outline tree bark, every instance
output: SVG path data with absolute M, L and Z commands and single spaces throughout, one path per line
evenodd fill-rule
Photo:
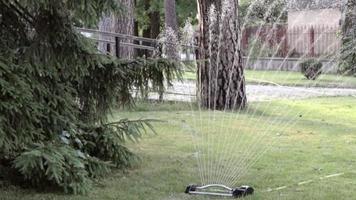
M 108 32 L 112 32 L 114 31 L 115 17 L 112 15 L 108 15 L 110 16 L 104 16 L 100 21 L 98 26 L 100 31 Z M 109 45 L 110 45 L 108 50 L 107 46 L 108 44 L 101 42 L 99 42 L 98 49 L 104 53 L 108 53 L 112 55 L 115 55 L 111 52 L 113 52 L 113 46 L 110 42 Z M 112 41 L 113 40 L 112 37 L 109 36 L 99 35 L 99 39 L 108 41 Z M 107 52 L 108 51 L 110 52 Z
M 124 8 L 122 13 L 115 15 L 105 16 L 99 23 L 99 30 L 104 31 L 119 33 L 125 34 L 128 35 L 134 35 L 134 0 L 118 0 L 119 2 Z M 120 49 L 120 58 L 122 58 L 129 59 L 134 57 L 134 49 L 131 47 L 125 46 L 121 46 Z M 115 54 L 115 50 L 114 45 L 112 45 L 111 52 L 114 56 Z M 111 40 L 114 41 L 112 37 L 106 37 L 106 36 L 101 39 Z M 119 40 L 122 42 L 132 43 L 132 41 L 128 40 Z M 102 44 L 98 46 L 101 51 L 103 48 L 103 44 Z
M 154 11 L 150 13 L 150 17 L 151 31 L 151 38 L 155 39 L 159 36 L 160 32 L 160 23 L 161 25 L 160 17 L 160 13 L 158 11 Z
M 239 21 L 237 11 L 239 3 L 235 0 L 198 0 L 200 33 L 199 44 L 199 54 L 200 62 L 198 62 L 198 87 L 199 99 L 201 106 L 211 109 L 225 110 L 226 109 L 232 110 L 246 108 L 247 102 L 245 85 L 244 70 L 242 64 L 242 56 L 240 46 L 240 32 Z M 213 10 L 212 6 L 215 6 L 215 18 Z
M 176 12 L 176 4 L 175 0 L 164 0 L 165 14 L 165 26 L 166 30 L 169 26 L 175 33 L 176 34 L 178 34 L 178 24 Z
M 128 35 L 134 35 L 134 0 L 119 0 L 124 7 L 124 12 L 120 14 L 117 18 L 116 26 L 115 27 L 115 31 L 116 33 L 120 33 Z M 134 54 L 134 50 L 132 47 L 124 46 L 120 48 L 120 58 L 125 58 L 129 59 L 133 58 Z M 126 42 L 131 43 L 134 41 L 128 40 L 121 40 L 121 42 Z
M 166 0 L 164 1 L 165 13 L 165 33 L 166 43 L 164 44 L 165 48 L 165 53 L 167 57 L 168 58 L 174 60 L 179 60 L 180 56 L 178 50 L 178 34 L 179 32 L 178 27 L 178 23 L 176 13 L 176 4 L 175 0 Z
M 146 29 L 143 29 L 142 33 L 142 37 L 149 38 L 151 38 L 151 23 L 148 23 L 147 27 L 144 28 Z M 145 12 L 149 14 L 151 0 L 144 0 L 144 6 Z M 150 57 L 150 55 L 151 51 L 150 53 L 148 50 L 145 50 L 141 49 L 139 55 L 141 57 Z M 150 43 L 148 42 L 142 42 L 143 45 L 150 45 Z

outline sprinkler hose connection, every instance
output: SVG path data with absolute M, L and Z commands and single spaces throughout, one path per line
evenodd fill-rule
M 254 191 L 253 187 L 247 186 L 243 186 L 233 189 L 221 184 L 212 184 L 203 186 L 199 186 L 195 185 L 191 185 L 187 186 L 185 192 L 186 194 L 199 195 L 219 196 L 239 198 L 244 197 L 248 195 L 252 195 Z

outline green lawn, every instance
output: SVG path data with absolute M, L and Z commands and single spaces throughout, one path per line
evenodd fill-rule
M 322 74 L 318 79 L 314 81 L 306 79 L 302 74 L 298 72 L 276 71 L 262 71 L 246 70 L 246 79 L 248 83 L 253 84 L 271 84 L 275 83 L 280 85 L 289 86 L 295 86 L 318 87 L 327 87 L 348 88 L 356 88 L 356 77 L 327 74 Z M 185 80 L 196 80 L 196 73 L 191 72 L 187 72 L 183 75 Z
M 202 197 L 191 196 L 183 194 L 185 186 L 190 183 L 200 183 L 201 179 L 221 182 L 237 186 L 241 184 L 247 184 L 253 186 L 256 190 L 256 194 L 246 199 L 274 200 L 279 199 L 353 199 L 356 195 L 356 136 L 356 99 L 349 97 L 338 98 L 322 98 L 294 101 L 280 101 L 257 103 L 250 104 L 248 110 L 236 113 L 215 112 L 201 110 L 188 104 L 172 104 L 156 105 L 138 104 L 136 111 L 118 111 L 114 113 L 113 120 L 124 117 L 161 119 L 166 122 L 155 123 L 157 135 L 147 134 L 139 144 L 128 144 L 142 158 L 142 162 L 139 166 L 124 173 L 118 171 L 101 180 L 87 196 L 75 196 L 58 193 L 39 193 L 32 190 L 9 187 L 2 188 L 0 192 L 0 199 L 27 199 L 31 200 L 48 199 L 86 199 L 155 200 L 206 199 Z M 325 178 L 325 176 L 341 172 L 346 174 L 335 177 Z M 287 185 L 287 188 L 277 191 L 267 191 Z M 303 181 L 311 182 L 307 184 L 297 185 Z

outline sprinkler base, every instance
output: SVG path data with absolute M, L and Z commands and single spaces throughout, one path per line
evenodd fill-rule
M 248 195 L 252 195 L 254 191 L 253 187 L 247 186 L 243 186 L 233 189 L 221 184 L 212 184 L 203 186 L 193 185 L 194 184 L 187 186 L 185 192 L 186 194 L 197 195 L 219 196 L 228 197 L 239 198 L 244 197 Z

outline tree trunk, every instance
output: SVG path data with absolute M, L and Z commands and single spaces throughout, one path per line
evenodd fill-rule
M 178 46 L 178 34 L 179 32 L 178 27 L 178 23 L 176 13 L 176 4 L 175 0 L 166 0 L 164 1 L 165 13 L 165 40 L 166 40 L 164 45 L 165 47 L 165 53 L 167 57 L 168 58 L 174 60 L 179 60 L 180 56 L 179 57 Z
M 178 34 L 178 24 L 176 12 L 176 4 L 175 0 L 164 0 L 165 14 L 165 26 L 166 30 L 169 26 L 175 33 L 176 34 Z
M 160 13 L 158 11 L 154 11 L 150 13 L 150 17 L 151 31 L 151 38 L 155 39 L 159 36 L 160 32 Z
M 237 0 L 198 0 L 200 33 L 199 44 L 199 59 L 201 60 L 198 64 L 198 87 L 199 99 L 201 106 L 211 109 L 225 110 L 226 109 L 232 110 L 245 108 L 247 103 L 245 84 L 244 71 L 242 64 L 242 56 L 240 46 L 240 30 L 237 12 L 238 6 Z
M 139 24 L 137 20 L 138 19 L 134 19 L 134 36 L 139 36 Z M 134 49 L 134 54 L 133 56 L 134 58 L 139 57 L 140 51 L 139 49 Z M 137 4 L 137 0 L 134 0 L 134 6 L 136 9 Z M 134 41 L 134 44 L 139 44 L 139 42 L 138 41 Z
M 120 4 L 120 5 L 124 6 L 123 12 L 117 15 L 105 16 L 99 23 L 99 30 L 104 31 L 120 33 L 128 35 L 134 35 L 134 0 L 118 0 Z M 133 58 L 134 54 L 134 49 L 131 47 L 125 46 L 121 46 L 120 49 L 120 58 L 123 58 L 128 59 Z M 115 54 L 115 50 L 114 45 L 112 45 L 111 52 L 114 56 Z M 104 37 L 100 39 L 104 39 L 114 41 L 112 37 Z M 132 41 L 128 40 L 119 40 L 122 42 L 132 43 Z M 99 49 L 102 50 L 103 48 L 103 44 L 99 45 Z M 105 49 L 105 44 L 104 47 Z
M 149 16 L 150 16 L 151 36 L 151 38 L 156 39 L 157 39 L 160 33 L 160 13 L 158 11 L 154 11 L 152 12 L 151 12 Z M 158 89 L 159 99 L 160 102 L 163 102 L 164 98 L 164 86 L 160 86 Z
M 115 31 L 116 33 L 120 33 L 128 35 L 134 35 L 134 0 L 119 0 L 124 7 L 124 11 L 117 17 L 117 23 L 116 21 Z M 134 54 L 134 50 L 132 47 L 124 46 L 120 48 L 120 58 L 125 58 L 129 59 L 133 58 Z M 121 42 L 133 43 L 133 41 L 129 40 L 121 40 Z
M 108 32 L 112 32 L 114 31 L 115 17 L 112 15 L 108 15 L 110 16 L 104 16 L 100 21 L 98 26 L 100 31 Z M 102 42 L 99 42 L 98 48 L 101 52 L 106 53 L 110 53 L 108 54 L 115 55 L 111 52 L 113 52 L 113 46 L 111 43 L 107 44 Z M 99 39 L 108 41 L 112 41 L 112 37 L 108 36 L 99 35 Z M 110 48 L 107 48 L 108 47 Z
M 143 28 L 142 37 L 148 38 L 151 38 L 151 23 L 148 23 L 147 28 L 146 26 L 144 30 Z M 144 0 L 144 6 L 145 12 L 149 14 L 150 10 L 150 6 L 151 0 Z M 139 56 L 142 57 L 150 57 L 150 55 L 151 52 L 147 51 L 149 50 L 145 50 L 141 49 L 140 52 Z M 150 43 L 148 42 L 142 42 L 143 45 L 150 45 Z

